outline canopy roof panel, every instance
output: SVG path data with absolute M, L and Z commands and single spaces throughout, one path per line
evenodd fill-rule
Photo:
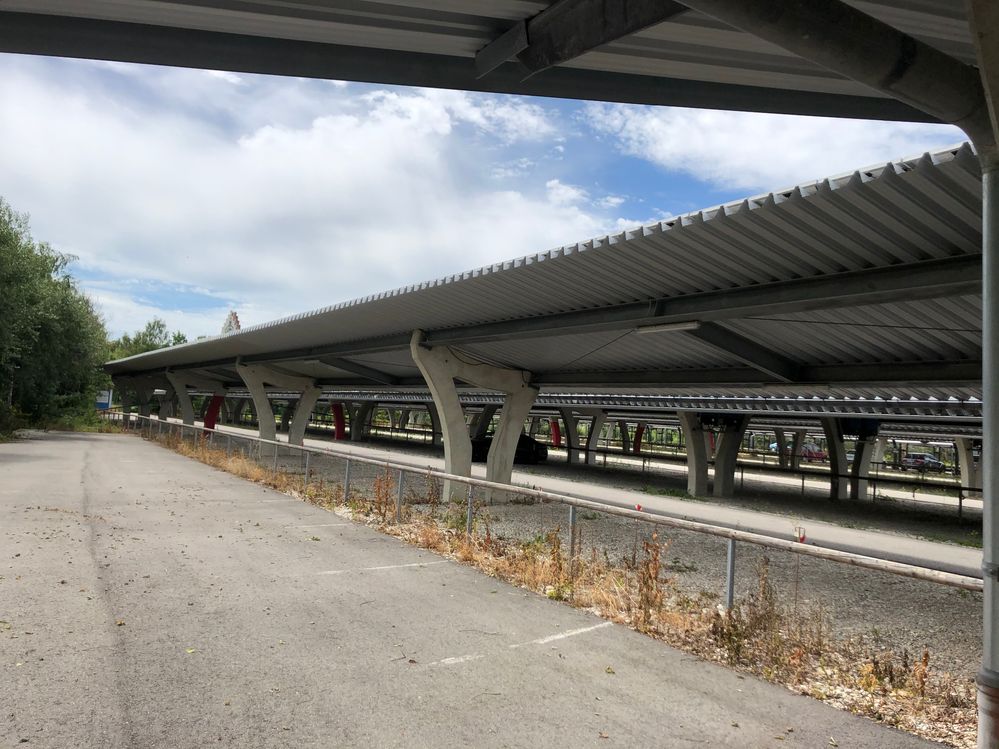
M 978 162 L 970 146 L 963 145 L 911 159 L 863 169 L 466 272 L 338 304 L 213 338 L 108 363 L 105 369 L 115 376 L 159 377 L 166 369 L 193 370 L 236 388 L 240 385 L 234 362 L 266 363 L 316 378 L 329 389 L 357 387 L 424 387 L 408 349 L 412 331 L 421 329 L 428 344 L 453 346 L 481 360 L 529 371 L 545 392 L 655 393 L 659 394 L 937 398 L 965 400 L 981 396 L 981 193 Z

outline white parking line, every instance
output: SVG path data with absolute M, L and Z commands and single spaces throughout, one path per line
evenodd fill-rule
M 445 666 L 454 665 L 484 658 L 485 656 L 481 654 L 474 655 L 467 655 L 463 656 L 446 658 L 439 661 L 430 663 L 429 665 L 434 666 L 438 665 Z
M 344 527 L 354 525 L 353 523 L 325 523 L 323 524 L 304 524 L 285 526 L 292 528 L 308 528 L 331 527 Z
M 552 635 L 527 642 L 510 645 L 509 648 L 513 649 L 531 645 L 541 645 L 546 644 L 582 634 L 607 627 L 612 626 L 614 622 L 603 622 L 603 623 L 591 626 L 568 631 L 563 633 Z
M 380 566 L 365 568 L 359 568 L 338 570 L 322 571 L 315 574 L 323 575 L 337 575 L 356 572 L 369 571 L 376 571 L 416 567 L 423 567 L 445 563 L 449 560 L 438 560 L 440 561 L 425 562 L 406 564 Z

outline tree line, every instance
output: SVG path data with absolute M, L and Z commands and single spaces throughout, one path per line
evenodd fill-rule
M 32 238 L 27 214 L 18 213 L 0 196 L 0 436 L 22 426 L 67 427 L 93 422 L 97 392 L 109 388 L 110 380 L 100 367 L 104 362 L 187 341 L 182 333 L 168 331 L 165 323 L 157 318 L 148 322 L 143 329 L 111 340 L 100 314 L 68 270 L 74 258 Z

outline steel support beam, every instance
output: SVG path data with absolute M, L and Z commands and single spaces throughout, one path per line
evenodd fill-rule
M 342 357 L 330 355 L 316 358 L 319 363 L 357 375 L 365 379 L 379 384 L 392 385 L 398 385 L 398 378 L 381 371 L 356 362 L 351 361 Z
M 571 2 L 556 2 L 530 19 L 519 22 L 476 54 L 475 65 L 478 79 L 491 72 L 513 57 L 517 58 L 527 73 L 533 74 L 570 60 L 602 45 L 667 20 L 688 10 L 685 6 L 668 0 L 575 0 Z
M 882 92 L 964 130 L 979 147 L 996 146 L 980 75 L 976 69 L 839 0 L 684 0 L 684 4 L 781 47 L 805 59 Z
M 688 335 L 730 354 L 743 363 L 768 375 L 780 382 L 793 382 L 797 380 L 800 367 L 796 362 L 766 347 L 715 323 L 702 323 L 696 328 L 687 332 Z
M 0 11 L 0 51 L 197 68 L 451 89 L 618 102 L 824 116 L 911 121 L 935 121 L 932 117 L 903 103 L 881 97 L 834 94 L 623 73 L 614 73 L 559 66 L 525 80 L 520 64 L 504 64 L 480 80 L 469 58 L 283 39 L 73 17 Z
M 614 330 L 693 320 L 714 321 L 772 314 L 778 315 L 809 311 L 980 293 L 982 276 L 981 257 L 976 254 L 867 270 L 846 272 L 818 277 L 658 299 L 615 306 L 426 332 L 426 342 L 433 345 L 475 343 L 607 330 Z

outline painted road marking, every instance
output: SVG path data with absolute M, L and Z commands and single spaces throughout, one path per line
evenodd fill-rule
M 325 523 L 323 524 L 303 524 L 286 526 L 292 528 L 308 528 L 331 527 L 345 527 L 355 525 L 352 523 Z
M 447 563 L 448 560 L 438 560 L 440 561 L 425 562 L 406 564 L 380 566 L 365 568 L 361 568 L 337 570 L 323 571 L 316 573 L 322 575 L 336 575 L 356 572 L 371 571 L 380 571 L 385 570 L 428 566 Z
M 527 642 L 510 645 L 509 648 L 513 649 L 531 645 L 541 645 L 546 644 L 607 627 L 612 626 L 613 622 L 608 621 L 600 624 L 573 630 L 541 638 Z

